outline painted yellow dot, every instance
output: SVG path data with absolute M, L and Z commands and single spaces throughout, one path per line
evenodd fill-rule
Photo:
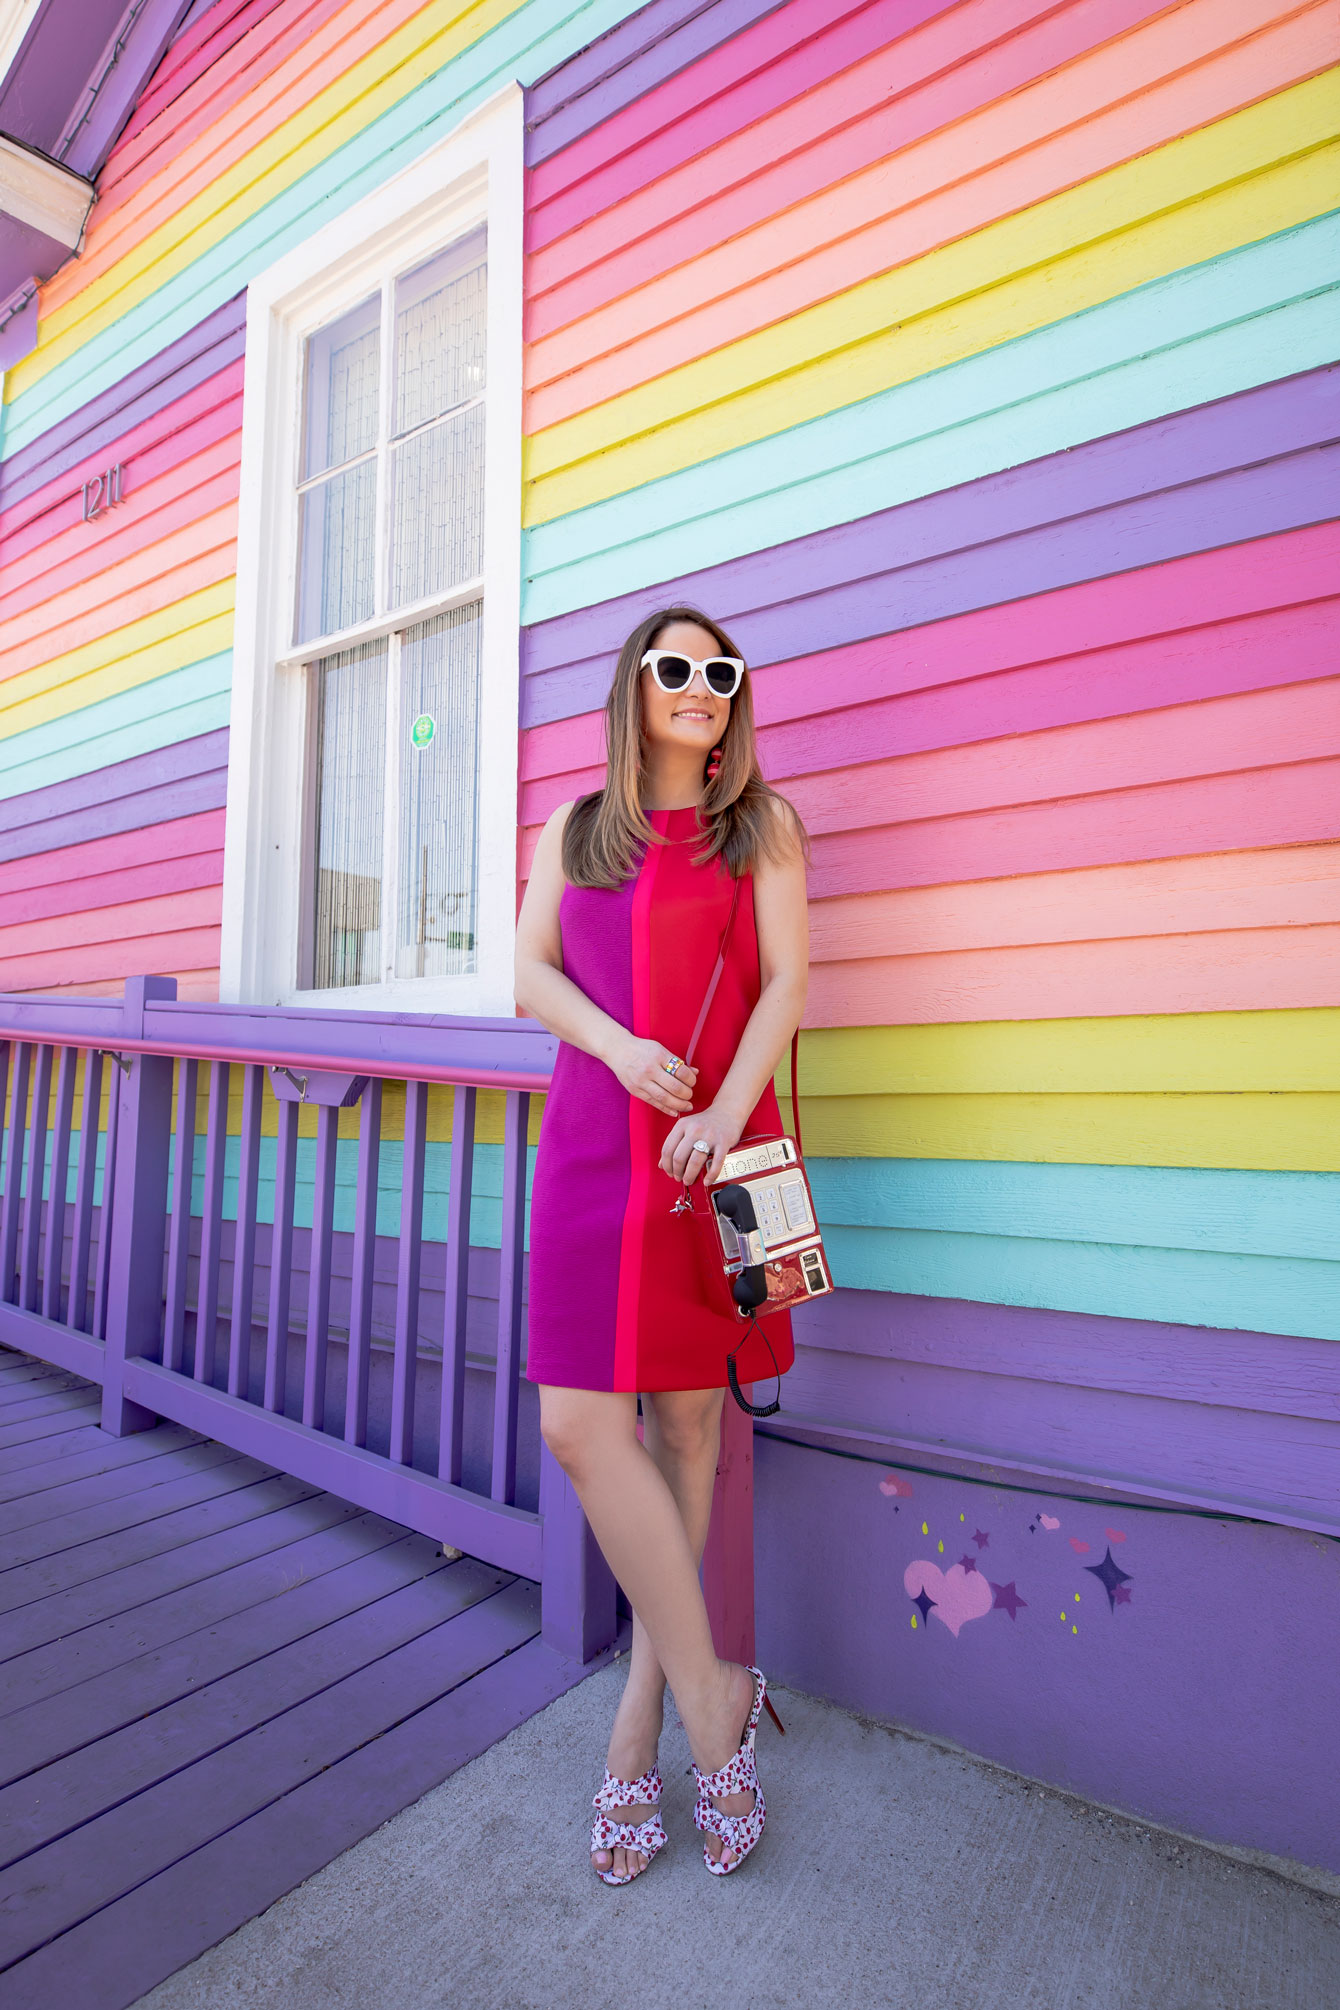
M 944 1553 L 944 1545 L 942 1540 L 937 1545 L 938 1553 Z
M 1060 1614 L 1063 1624 L 1068 1620 L 1069 1616 L 1067 1611 L 1063 1609 Z
M 910 1623 L 913 1630 L 917 1629 L 918 1622 L 917 1617 L 915 1614 L 911 1616 Z
M 1076 1592 L 1074 1595 L 1075 1602 L 1080 1602 L 1080 1593 Z
M 965 1516 L 962 1512 L 960 1515 L 960 1521 L 962 1522 L 965 1520 Z
M 928 1524 L 923 1520 L 921 1531 L 924 1534 L 928 1534 Z
M 1072 1625 L 1072 1634 L 1077 1634 L 1077 1626 Z

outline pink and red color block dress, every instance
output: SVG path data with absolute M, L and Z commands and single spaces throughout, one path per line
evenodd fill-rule
M 673 1119 L 630 1095 L 602 1061 L 562 1043 L 542 1121 L 531 1207 L 528 1379 L 557 1386 L 633 1392 L 725 1387 L 727 1353 L 740 1341 L 743 1326 L 708 1299 L 692 1221 L 673 1212 L 680 1185 L 659 1170 L 659 1154 Z M 722 865 L 694 866 L 702 841 L 695 810 L 653 812 L 648 821 L 671 842 L 647 847 L 637 874 L 616 890 L 565 887 L 559 908 L 565 973 L 616 1022 L 682 1056 L 701 1006 L 730 908 L 733 882 Z M 751 880 L 744 880 L 725 967 L 698 1045 L 693 1109 L 706 1110 L 720 1087 L 761 990 Z M 789 1316 L 780 1313 L 745 1338 L 735 1360 L 743 1384 L 767 1377 L 789 1367 L 794 1359 Z M 770 1082 L 744 1131 L 778 1134 L 782 1123 Z

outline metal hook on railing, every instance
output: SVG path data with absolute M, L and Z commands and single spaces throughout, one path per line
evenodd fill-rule
M 128 1078 L 132 1073 L 132 1061 L 122 1054 L 111 1050 L 102 1050 L 106 1058 L 114 1062 Z
M 287 1065 L 279 1064 L 271 1067 L 272 1075 L 284 1075 L 298 1092 L 298 1099 L 300 1104 L 306 1104 L 309 1077 L 305 1075 L 298 1077 Z

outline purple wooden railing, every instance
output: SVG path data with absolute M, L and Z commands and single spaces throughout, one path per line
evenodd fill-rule
M 530 1095 L 547 1088 L 556 1042 L 532 1022 L 178 1003 L 174 979 L 128 979 L 123 1000 L 0 997 L 0 1107 L 9 1113 L 0 1189 L 0 1340 L 102 1385 L 102 1428 L 121 1436 L 167 1418 L 488 1562 L 541 1582 L 544 1638 L 560 1652 L 586 1661 L 615 1637 L 615 1590 L 566 1478 L 542 1446 L 534 1507 L 518 1504 L 526 1158 Z M 505 1092 L 502 1216 L 493 1343 L 481 1363 L 477 1287 L 491 1255 L 469 1246 L 478 1091 L 482 1086 Z M 448 1241 L 430 1251 L 443 1309 L 435 1332 L 426 1331 L 422 1227 L 428 1084 L 453 1086 Z M 405 1084 L 401 1207 L 392 1288 L 384 1260 L 380 1303 L 393 1287 L 393 1315 L 373 1325 L 378 1288 L 376 1214 L 383 1083 Z M 339 1108 L 359 1104 L 357 1176 L 346 1318 L 331 1323 Z M 301 1105 L 317 1107 L 312 1228 L 295 1232 L 294 1199 Z M 243 1071 L 235 1220 L 225 1220 L 224 1191 L 231 1070 Z M 273 1225 L 256 1221 L 264 1105 L 277 1102 Z M 200 1064 L 209 1065 L 202 1215 L 191 1217 Z M 73 1199 L 67 1199 L 77 1089 L 83 1089 Z M 111 1074 L 101 1176 L 97 1163 L 100 1097 Z M 439 1376 L 435 1430 L 426 1429 L 424 1394 Z M 467 1457 L 467 1379 L 472 1377 L 475 1450 Z M 372 1384 L 376 1383 L 380 1446 L 370 1445 Z M 306 1243 L 305 1290 L 295 1251 Z

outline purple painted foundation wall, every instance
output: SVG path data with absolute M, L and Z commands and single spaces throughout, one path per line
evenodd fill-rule
M 875 1464 L 771 1438 L 760 1429 L 755 1446 L 758 1658 L 770 1676 L 870 1717 L 944 1739 L 1023 1774 L 1193 1835 L 1340 1874 L 1340 1812 L 1334 1759 L 1340 1711 L 1340 1542 L 1301 1530 L 1106 1500 L 1093 1504 L 996 1485 L 985 1467 L 970 1479 Z M 1093 1570 L 1109 1557 L 1128 1577 L 1115 1604 Z M 920 1588 L 939 1601 L 922 1616 L 912 1596 Z M 1015 1590 L 989 1596 L 970 1580 Z

